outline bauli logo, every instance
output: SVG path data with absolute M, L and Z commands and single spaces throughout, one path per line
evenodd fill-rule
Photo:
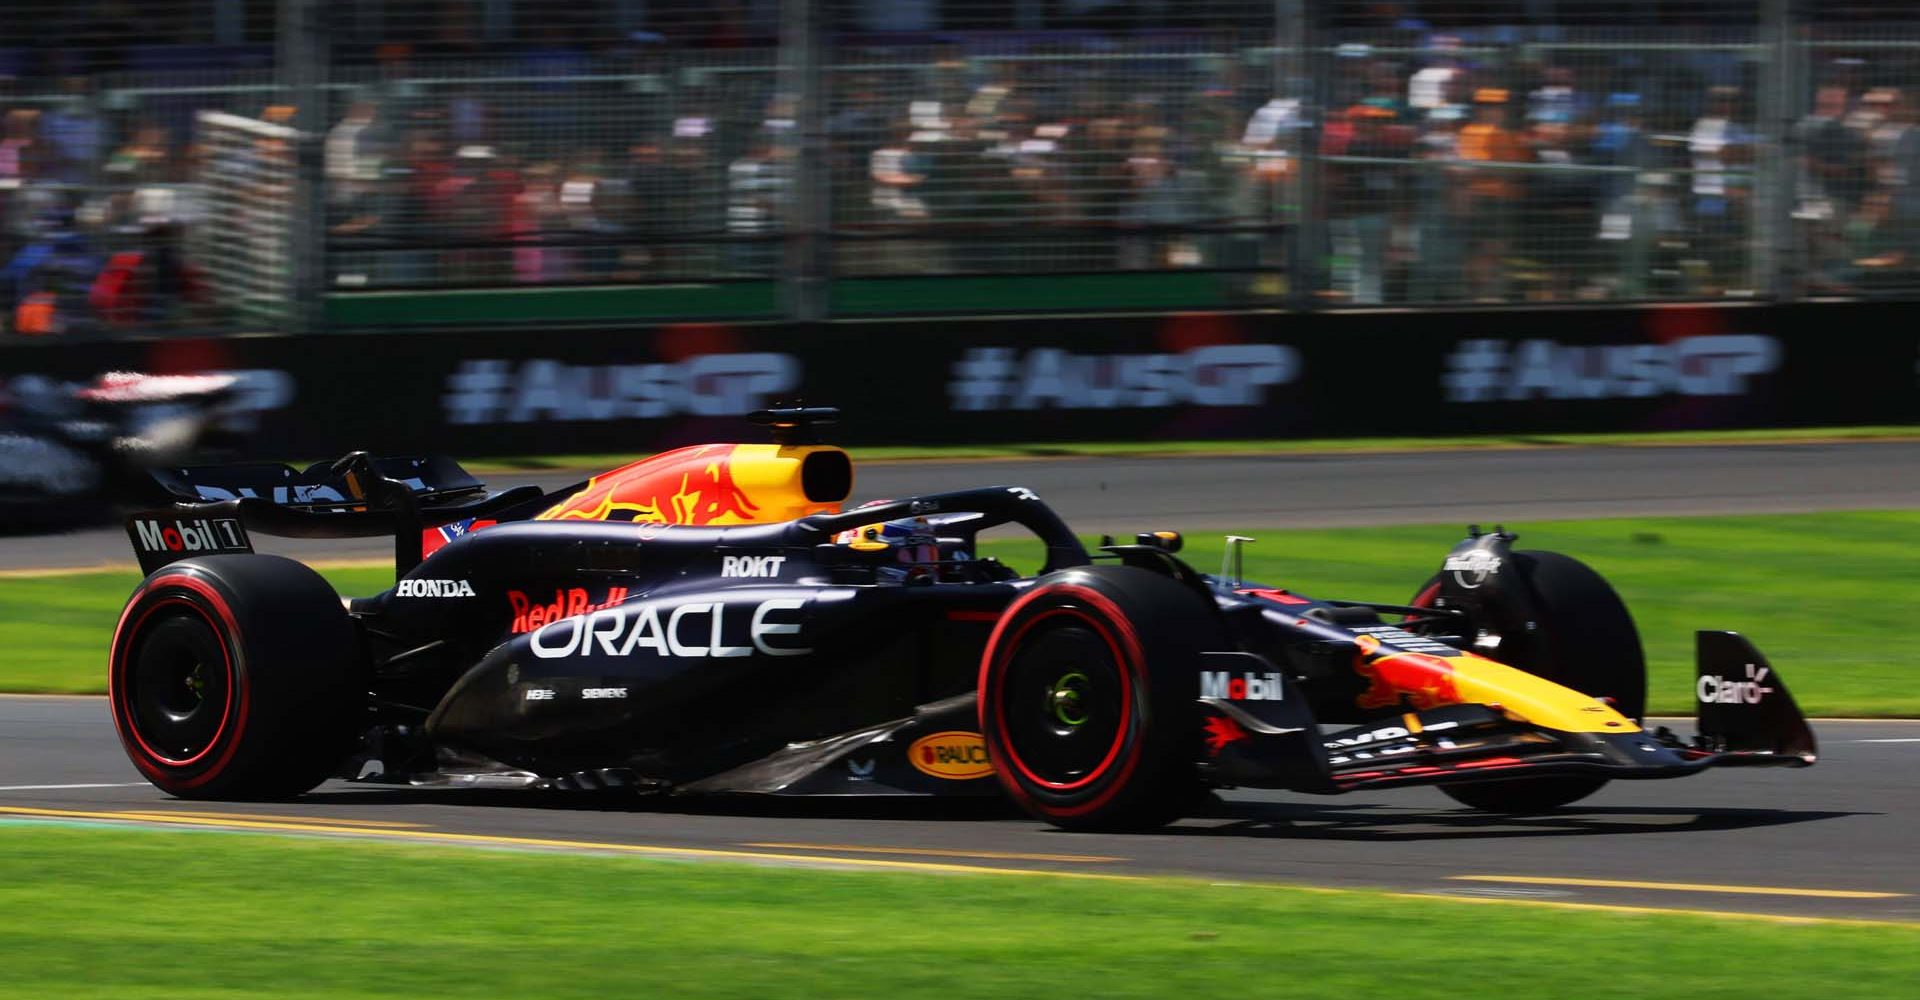
M 945 731 L 924 736 L 909 746 L 908 758 L 913 767 L 926 774 L 948 780 L 969 780 L 990 776 L 994 771 L 981 734 L 965 731 Z

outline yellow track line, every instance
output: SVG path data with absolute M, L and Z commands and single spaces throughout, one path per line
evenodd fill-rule
M 178 817 L 190 820 L 222 820 L 233 819 L 250 821 L 308 823 L 375 828 L 422 829 L 426 825 L 414 823 L 326 817 L 223 812 L 209 812 L 163 809 L 118 812 L 122 816 L 165 820 Z
M 1033 853 L 953 850 L 926 848 L 882 847 L 861 845 L 772 842 L 744 842 L 740 846 L 758 848 L 945 857 L 1075 863 L 1108 863 L 1132 860 L 1118 857 Z
M 369 838 L 394 838 L 420 843 L 470 844 L 480 846 L 557 848 L 671 857 L 717 858 L 750 861 L 770 861 L 879 868 L 899 870 L 1052 877 L 1116 881 L 1149 881 L 1148 877 L 1102 873 L 994 867 L 884 859 L 771 853 L 735 850 L 454 833 L 428 830 L 396 830 L 307 823 L 267 822 L 189 818 L 173 814 L 64 810 L 0 806 L 0 814 L 47 819 L 71 819 L 127 823 L 158 823 L 176 827 L 217 828 L 351 835 Z
M 1666 891 L 1850 899 L 1883 899 L 1905 897 L 1907 893 L 1850 890 L 1687 883 L 1678 883 L 1563 877 L 1495 875 L 1474 874 L 1450 876 L 1449 880 L 1518 884 L 1659 890 Z
M 1666 916 L 1674 915 L 1795 925 L 1825 925 L 1894 928 L 1920 932 L 1920 923 L 1905 921 L 1779 914 L 1746 911 L 1679 908 L 1524 899 L 1482 897 L 1388 891 L 1377 894 L 1393 898 L 1415 900 L 1442 900 L 1464 903 L 1501 905 L 1583 911 Z M 1330 890 L 1340 892 L 1364 893 L 1368 890 Z

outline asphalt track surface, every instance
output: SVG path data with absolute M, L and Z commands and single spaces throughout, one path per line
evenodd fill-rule
M 102 699 L 0 696 L 0 821 L 116 822 L 364 838 L 414 838 L 462 844 L 929 870 L 996 870 L 1197 877 L 1211 881 L 1378 888 L 1468 898 L 1920 923 L 1920 876 L 1911 817 L 1920 814 L 1920 722 L 1817 723 L 1824 759 L 1812 770 L 1729 770 L 1676 781 L 1617 782 L 1585 802 L 1546 817 L 1496 818 L 1462 809 L 1431 788 L 1324 797 L 1232 790 L 1215 811 L 1157 833 L 1125 836 L 1061 833 L 993 803 L 804 800 L 737 803 L 329 784 L 300 800 L 261 806 L 173 801 L 138 779 L 118 745 Z M 862 469 L 857 497 L 894 496 L 1005 482 L 1035 487 L 1081 531 L 1204 530 L 1476 520 L 1486 522 L 1639 514 L 1769 513 L 1920 506 L 1920 443 L 1596 448 L 1360 455 L 875 464 Z M 126 563 L 130 552 L 118 530 L 100 529 L 58 536 L 0 538 L 0 569 Z M 327 542 L 277 548 L 290 554 L 334 558 L 385 555 L 381 544 Z M 573 477 L 529 477 L 554 488 Z
M 1550 448 L 1349 454 L 871 463 L 857 469 L 855 499 L 894 497 L 988 485 L 1032 487 L 1081 533 L 1123 536 L 1142 530 L 1218 531 L 1402 523 L 1522 523 L 1529 520 L 1637 515 L 1768 513 L 1920 507 L 1920 441 L 1818 444 Z M 132 553 L 120 528 L 104 527 L 52 535 L 0 537 L 0 570 L 87 567 L 131 563 Z M 259 549 L 307 559 L 381 558 L 391 554 L 389 544 L 379 539 L 295 540 L 255 537 Z M 580 474 L 490 476 L 496 488 L 532 482 L 552 491 L 580 481 Z
M 1246 884 L 1289 883 L 1478 898 L 1920 923 L 1920 877 L 1911 818 L 1920 806 L 1920 723 L 1819 722 L 1823 760 L 1810 770 L 1728 770 L 1680 780 L 1619 782 L 1559 813 L 1521 820 L 1466 811 L 1430 788 L 1329 797 L 1231 790 L 1213 813 L 1149 834 L 1115 835 L 1059 832 L 989 800 L 779 800 L 748 803 L 585 796 L 581 793 L 412 789 L 331 782 L 299 800 L 263 805 L 172 800 L 140 780 L 118 746 L 103 698 L 0 696 L 0 820 L 114 822 L 516 847 L 927 870 L 1049 871 L 1111 876 L 1170 875 Z

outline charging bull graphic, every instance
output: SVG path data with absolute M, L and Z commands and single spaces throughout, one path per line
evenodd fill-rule
M 1355 699 L 1356 706 L 1363 709 L 1386 708 L 1399 705 L 1404 696 L 1415 710 L 1425 710 L 1461 702 L 1454 666 L 1443 658 L 1422 653 L 1394 652 L 1378 655 L 1380 644 L 1370 636 L 1358 636 L 1361 651 L 1355 662 L 1355 670 L 1368 680 L 1369 688 Z
M 755 523 L 759 507 L 735 481 L 734 459 L 737 445 L 720 445 L 677 449 L 590 479 L 585 488 L 560 504 L 536 516 L 538 520 L 628 521 L 698 526 Z

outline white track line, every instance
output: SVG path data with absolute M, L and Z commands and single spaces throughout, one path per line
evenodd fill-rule
M 149 784 L 144 782 L 114 783 L 94 783 L 0 786 L 0 792 L 64 790 L 117 788 L 137 787 Z
M 1920 738 L 1885 738 L 1881 739 L 1865 739 L 1848 741 L 1854 743 L 1881 744 L 1911 744 L 1920 743 Z

